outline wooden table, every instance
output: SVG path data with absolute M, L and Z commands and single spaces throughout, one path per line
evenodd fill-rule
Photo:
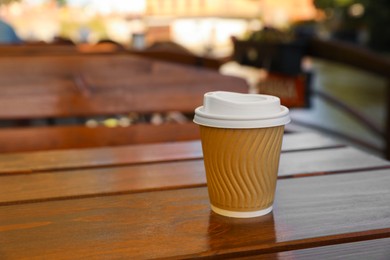
M 217 257 L 221 258 L 274 259 L 390 259 L 390 163 L 314 133 L 285 134 L 282 151 L 279 175 L 273 213 L 253 219 L 233 219 L 217 215 L 210 211 L 203 164 L 200 141 L 137 145 L 120 147 L 37 152 L 0 155 L 0 259 L 123 259 Z

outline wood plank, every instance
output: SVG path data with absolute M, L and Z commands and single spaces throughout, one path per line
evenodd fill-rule
M 2 98 L 0 101 L 0 118 L 4 119 L 60 117 L 68 117 L 122 114 L 133 112 L 145 113 L 177 111 L 192 113 L 196 107 L 202 104 L 204 93 L 223 89 L 223 90 L 242 93 L 246 91 L 246 87 L 236 83 L 232 82 L 226 84 L 221 82 L 214 84 L 205 81 L 201 86 L 192 86 L 188 84 L 163 88 L 159 91 L 147 86 L 146 92 L 140 92 L 121 89 L 103 94 L 95 93 L 86 96 L 80 95 L 36 95 L 23 99 L 19 97 Z M 171 95 L 167 95 L 167 93 L 175 93 Z
M 95 147 L 130 145 L 137 144 L 193 140 L 200 139 L 198 126 L 190 122 L 186 123 L 168 123 L 159 125 L 145 124 L 137 124 L 126 127 L 119 127 L 111 128 L 103 126 L 94 127 L 78 126 L 74 125 L 68 126 L 9 128 L 0 129 L 0 153 L 9 153 L 52 150 L 88 148 Z M 83 151 L 72 150 L 64 153 L 63 159 L 67 162 L 73 158 L 78 161 L 81 159 L 74 156 L 75 153 L 79 155 L 92 159 L 94 155 L 91 150 Z M 13 162 L 15 157 L 22 158 L 30 158 L 23 163 L 26 166 L 31 163 L 37 164 L 34 154 L 21 155 L 11 156 L 7 158 L 0 159 L 0 161 L 5 160 L 5 165 Z M 46 157 L 49 159 L 42 161 L 42 165 L 53 165 L 52 157 L 55 157 L 62 152 L 48 152 L 39 157 Z M 91 156 L 84 154 L 92 152 Z
M 73 45 L 62 45 L 47 44 L 43 45 L 0 45 L 0 57 L 9 56 L 15 56 L 36 55 L 68 55 L 77 53 L 77 48 Z
M 0 205 L 49 200 L 57 200 L 66 198 L 87 197 L 102 195 L 143 192 L 153 190 L 177 189 L 175 188 L 206 186 L 206 181 L 203 160 L 176 161 L 156 163 L 140 164 L 118 167 L 109 167 L 79 170 L 37 172 L 33 174 L 13 174 L 0 176 Z M 335 173 L 335 168 L 337 173 L 375 169 L 385 169 L 386 172 L 390 172 L 390 164 L 385 161 L 376 158 L 366 157 L 358 151 L 347 148 L 310 151 L 311 155 L 306 157 L 306 152 L 286 153 L 282 154 L 279 170 L 279 178 L 298 177 L 308 175 L 308 169 L 318 170 L 309 173 L 309 175 L 317 175 Z M 336 158 L 344 158 L 346 163 L 342 164 L 343 160 L 336 161 L 323 159 L 329 152 Z M 299 162 L 298 167 L 293 163 L 291 156 L 298 154 Z
M 30 43 L 19 45 L 0 45 L 0 57 L 13 56 L 30 56 L 35 55 L 39 56 L 64 55 L 68 56 L 71 55 L 77 55 L 100 54 L 114 54 L 119 52 L 128 53 L 123 46 L 112 43 L 107 43 L 87 44 L 82 44 L 62 43 Z
M 11 56 L 27 56 L 36 55 L 40 56 L 61 55 L 77 55 L 100 54 L 119 54 L 117 53 L 136 55 L 171 62 L 209 68 L 217 69 L 225 62 L 229 60 L 229 57 L 223 58 L 214 58 L 197 56 L 188 51 L 179 53 L 169 50 L 162 49 L 158 50 L 150 50 L 136 51 L 134 50 L 128 51 L 123 46 L 112 43 L 99 43 L 94 45 L 88 44 L 66 45 L 55 44 L 35 45 L 20 45 L 6 46 L 4 45 L 0 46 L 0 57 Z
M 206 181 L 202 159 L 193 161 L 172 162 L 164 163 L 144 164 L 121 167 L 113 167 L 78 170 L 39 173 L 24 175 L 12 175 L 0 176 L 0 205 L 5 205 L 15 203 L 22 203 L 58 199 L 82 197 L 88 197 L 100 195 L 106 195 L 142 192 L 154 190 L 177 189 L 175 188 L 205 186 Z
M 53 72 L 54 75 L 38 75 L 32 74 L 16 79 L 17 75 L 5 75 L 0 81 L 3 85 L 0 91 L 2 98 L 6 98 L 16 97 L 22 95 L 39 98 L 41 95 L 48 96 L 71 94 L 77 93 L 78 89 L 76 85 L 78 80 L 84 80 L 84 83 L 89 86 L 94 95 L 105 94 L 108 92 L 123 90 L 147 92 L 154 87 L 156 92 L 169 91 L 171 87 L 180 90 L 180 88 L 196 87 L 207 82 L 211 84 L 218 84 L 222 81 L 226 81 L 231 78 L 235 79 L 236 83 L 243 82 L 240 79 L 222 75 L 218 73 L 203 69 L 199 69 L 175 65 L 180 68 L 157 69 L 164 66 L 159 64 L 154 66 L 152 61 L 149 66 L 157 68 L 135 68 L 128 66 L 128 72 L 124 75 L 125 71 L 108 71 L 86 72 L 74 70 L 64 75 L 55 75 L 55 73 L 63 73 L 62 71 L 58 72 Z M 171 76 L 177 73 L 180 75 Z
M 164 161 L 194 159 L 198 159 L 202 158 L 201 143 L 197 141 L 157 144 L 145 144 L 147 140 L 141 139 L 142 145 L 123 146 L 104 148 L 82 149 L 76 149 L 57 151 L 49 151 L 7 154 L 0 154 L 0 174 L 21 173 L 26 173 L 42 171 L 59 170 L 83 168 L 90 168 L 108 166 L 130 165 L 136 163 L 146 163 Z M 155 137 L 160 139 L 148 139 L 148 141 L 158 142 L 156 141 L 167 141 L 193 139 L 198 136 L 198 126 L 194 124 L 190 124 L 186 126 L 181 125 L 179 129 L 174 131 L 174 126 L 170 125 L 163 126 L 159 129 L 152 126 L 143 125 L 138 125 L 138 130 L 132 132 L 132 136 L 128 133 L 126 129 L 119 128 L 116 135 L 104 135 L 101 133 L 97 136 L 91 135 L 90 131 L 86 130 L 86 135 L 81 139 L 84 143 L 89 139 L 94 137 L 98 140 L 105 141 L 105 137 L 110 140 L 110 145 L 115 145 L 116 138 L 120 138 L 119 144 L 124 144 L 122 138 L 127 138 L 134 143 L 134 138 L 141 136 Z M 282 152 L 331 148 L 343 146 L 338 142 L 316 133 L 295 133 L 284 135 L 282 147 Z M 42 139 L 40 136 L 49 140 L 52 139 L 49 131 L 40 132 L 33 135 L 19 135 L 27 132 L 23 130 L 13 134 L 9 133 L 3 137 L 0 130 L 0 142 L 3 150 L 14 142 L 16 137 L 24 141 L 20 145 L 25 147 L 31 142 Z M 73 134 L 69 131 L 62 134 L 75 141 L 74 145 L 79 145 L 79 140 L 70 138 Z M 164 128 L 169 128 L 165 136 L 161 136 Z M 152 130 L 159 130 L 158 135 Z M 174 137 L 169 136 L 174 132 Z M 34 139 L 34 136 L 39 138 Z
M 232 219 L 216 215 L 210 211 L 206 187 L 122 195 L 5 206 L 0 206 L 0 242 L 2 255 L 7 259 L 34 258 L 152 258 L 171 257 L 182 258 L 216 256 L 224 258 L 301 249 L 322 246 L 390 237 L 389 207 L 390 195 L 390 175 L 387 170 L 354 174 L 353 178 L 348 174 L 332 175 L 282 180 L 278 182 L 273 214 L 251 219 Z M 101 185 L 107 185 L 104 180 Z
M 351 260 L 364 260 L 368 259 L 383 260 L 388 260 L 390 255 L 390 238 L 386 238 L 350 243 L 346 243 L 335 245 L 298 250 L 267 254 L 241 258 L 243 260 L 255 259 L 260 260 L 277 260 L 298 259 L 302 260 L 317 259 L 321 259 L 334 260 L 338 259 Z
M 80 116 L 105 115 L 119 114 L 130 112 L 141 112 L 145 113 L 171 111 L 193 112 L 195 108 L 203 103 L 203 94 L 210 91 L 221 90 L 248 93 L 248 86 L 244 79 L 222 75 L 216 71 L 175 64 L 128 55 L 72 55 L 70 56 L 44 56 L 0 57 L 0 86 L 0 119 Z
M 316 174 L 325 174 L 361 170 L 381 167 L 386 168 L 390 168 L 390 162 L 351 147 L 344 147 L 336 149 L 329 149 L 297 152 L 282 154 L 280 159 L 279 176 L 284 178 L 289 177 Z
M 185 66 L 127 55 L 74 55 L 70 56 L 40 56 L 0 57 L 0 119 L 21 119 L 75 117 L 87 117 L 101 115 L 125 114 L 129 112 L 146 113 L 177 111 L 188 113 L 193 113 L 196 107 L 202 104 L 204 93 L 215 90 L 226 90 L 245 93 L 249 90 L 247 84 L 243 79 L 221 75 L 215 71 Z M 198 138 L 199 134 L 195 126 L 189 125 L 186 129 L 177 130 L 170 126 L 160 126 L 163 128 L 150 133 L 139 131 L 135 127 L 110 129 L 102 127 L 92 129 L 79 126 L 67 126 L 14 129 L 0 129 L 0 152 L 10 152 L 93 147 L 122 145 L 145 142 L 149 143 L 154 142 L 188 140 Z M 170 127 L 172 131 L 165 129 Z

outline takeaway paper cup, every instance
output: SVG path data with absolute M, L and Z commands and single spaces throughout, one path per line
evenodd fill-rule
M 251 94 L 243 94 L 228 92 L 219 91 L 206 93 L 204 97 L 204 104 L 196 109 L 194 122 L 200 125 L 200 130 L 209 196 L 212 210 L 218 214 L 231 217 L 246 218 L 260 216 L 271 212 L 274 198 L 284 126 L 290 121 L 288 108 L 280 105 L 279 98 L 267 95 Z

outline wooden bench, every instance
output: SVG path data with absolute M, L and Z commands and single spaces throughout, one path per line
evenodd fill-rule
M 31 44 L 9 45 L 0 45 L 0 56 L 33 56 L 37 55 L 41 56 L 60 55 L 69 55 L 92 54 L 104 54 L 121 53 L 125 53 L 126 51 L 118 45 L 102 42 L 104 43 L 92 44 L 57 44 L 43 43 Z
M 208 68 L 217 70 L 221 65 L 229 60 L 229 57 L 223 58 L 204 57 L 196 55 L 190 52 L 180 51 L 182 50 L 177 51 L 171 48 L 157 48 L 154 46 L 161 46 L 158 43 L 144 50 L 132 50 L 126 49 L 118 44 L 107 42 L 102 42 L 95 44 L 62 45 L 54 44 L 28 45 L 0 45 L 0 57 L 41 56 L 65 56 L 94 55 L 98 54 L 103 55 L 114 55 L 118 54 L 127 55 L 135 55 L 170 62 Z
M 7 56 L 11 57 L 16 56 L 20 56 L 43 55 L 67 55 L 73 53 L 77 53 L 77 47 L 74 45 L 68 45 L 46 44 L 38 44 L 40 45 L 34 44 L 31 45 L 27 44 L 19 44 L 17 45 L 0 45 L 0 56 L 2 57 Z
M 246 93 L 249 87 L 243 79 L 221 75 L 215 71 L 157 61 L 129 55 L 101 55 L 37 56 L 0 57 L 0 120 L 20 120 L 66 118 L 123 115 L 133 112 L 142 114 L 161 113 L 176 111 L 191 115 L 196 107 L 202 104 L 204 92 L 222 90 Z M 0 129 L 0 152 L 13 152 L 70 148 L 75 147 L 80 148 L 150 142 L 161 142 L 198 139 L 197 126 L 190 122 L 182 124 L 143 125 L 133 125 L 126 127 L 107 128 L 101 126 L 93 128 L 74 125 L 63 125 L 32 127 L 10 127 Z

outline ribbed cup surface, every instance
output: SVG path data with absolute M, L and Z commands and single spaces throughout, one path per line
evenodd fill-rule
M 254 211 L 264 209 L 269 207 L 273 204 L 283 133 L 284 125 L 275 127 L 250 129 L 229 129 L 200 126 L 201 137 L 209 195 L 211 204 L 219 208 L 232 211 Z

